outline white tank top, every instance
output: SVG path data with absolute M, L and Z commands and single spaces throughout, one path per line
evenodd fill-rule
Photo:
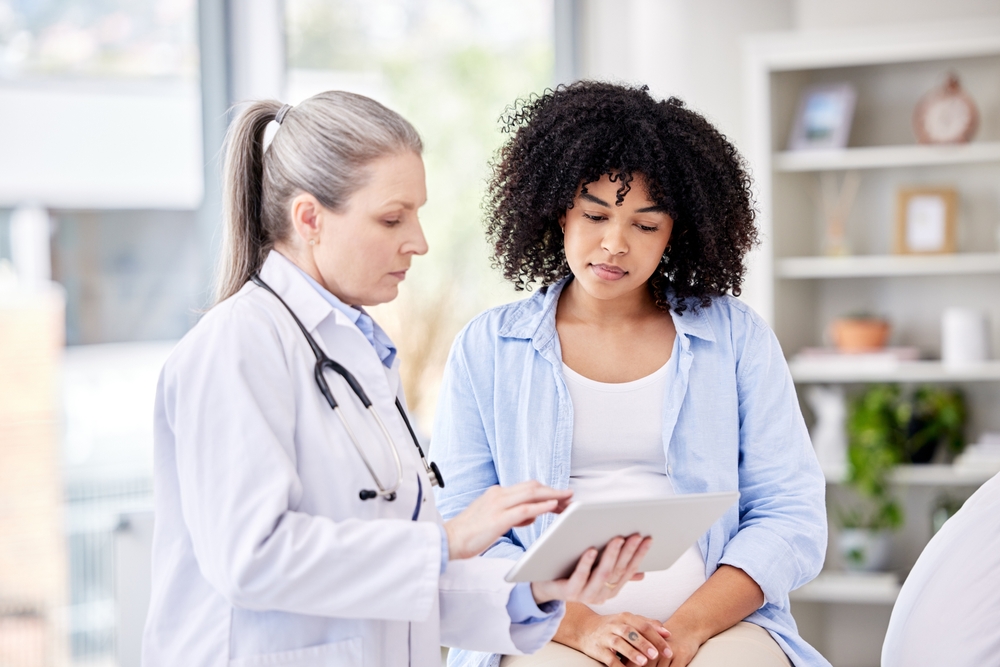
M 574 425 L 571 459 L 570 484 L 575 500 L 602 500 L 674 496 L 674 489 L 666 471 L 665 446 L 663 441 L 662 412 L 666 392 L 676 375 L 676 353 L 667 363 L 651 375 L 627 383 L 601 383 L 582 376 L 563 364 L 563 371 L 574 409 Z M 706 581 L 704 559 L 698 546 L 694 544 L 669 570 L 646 573 L 644 581 L 628 583 L 616 597 L 601 605 L 590 605 L 595 612 L 606 615 L 627 611 L 663 622 L 670 617 L 686 599 Z

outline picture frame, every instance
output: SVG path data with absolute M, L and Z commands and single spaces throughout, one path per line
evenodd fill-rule
M 895 253 L 900 254 L 946 254 L 956 252 L 956 231 L 958 207 L 958 196 L 955 188 L 941 187 L 915 187 L 900 189 L 897 194 L 897 208 L 895 236 Z
M 799 99 L 792 131 L 789 138 L 788 149 L 792 151 L 813 150 L 829 150 L 842 149 L 847 146 L 857 99 L 857 93 L 853 84 L 839 83 L 812 85 L 803 90 Z

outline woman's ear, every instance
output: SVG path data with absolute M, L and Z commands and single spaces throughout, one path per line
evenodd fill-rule
M 321 217 L 322 206 L 315 196 L 308 193 L 301 193 L 293 198 L 290 208 L 292 223 L 297 236 L 307 243 L 311 245 L 319 242 L 321 227 Z

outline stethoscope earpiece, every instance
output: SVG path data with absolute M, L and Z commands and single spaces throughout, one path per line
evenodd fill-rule
M 362 489 L 359 493 L 359 498 L 363 501 L 375 498 L 378 494 L 375 490 Z

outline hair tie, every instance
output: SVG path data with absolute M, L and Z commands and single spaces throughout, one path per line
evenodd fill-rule
M 284 104 L 279 110 L 276 115 L 274 119 L 275 122 L 280 125 L 288 111 L 293 107 L 289 104 Z

